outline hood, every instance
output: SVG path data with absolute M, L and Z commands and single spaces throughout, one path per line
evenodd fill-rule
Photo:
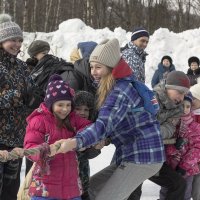
M 28 122 L 33 118 L 36 116 L 44 115 L 48 115 L 53 117 L 53 113 L 51 113 L 45 105 L 45 103 L 41 103 L 39 107 L 40 108 L 35 109 L 27 118 L 26 121 Z
M 159 63 L 158 68 L 159 71 L 163 73 L 167 71 L 171 71 L 170 72 L 175 70 L 175 66 L 172 64 L 171 63 L 170 67 L 166 67 L 161 63 Z
M 133 74 L 133 71 L 132 70 L 126 62 L 121 58 L 119 62 L 116 67 L 112 70 L 112 74 L 115 79 L 119 79 L 124 78 Z

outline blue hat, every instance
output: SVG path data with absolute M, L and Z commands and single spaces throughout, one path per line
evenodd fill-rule
M 149 39 L 149 32 L 143 28 L 139 27 L 141 28 L 137 28 L 133 30 L 131 37 L 131 41 L 137 40 L 138 38 L 143 37 L 148 37 Z

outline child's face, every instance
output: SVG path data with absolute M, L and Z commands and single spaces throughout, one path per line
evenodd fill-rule
M 84 105 L 80 106 L 76 106 L 75 109 L 76 114 L 77 114 L 82 117 L 88 119 L 89 117 L 89 110 L 88 106 Z
M 52 109 L 54 114 L 55 113 L 57 117 L 59 117 L 61 119 L 65 119 L 71 111 L 72 107 L 71 109 L 71 101 L 67 100 L 60 100 L 62 101 L 57 101 L 53 104 Z
M 185 101 L 185 99 L 183 103 L 184 107 L 184 114 L 186 115 L 190 113 L 191 111 L 191 103 L 189 101 Z
M 191 70 L 193 70 L 193 71 L 197 69 L 199 67 L 198 64 L 199 63 L 193 62 L 192 62 L 190 66 Z

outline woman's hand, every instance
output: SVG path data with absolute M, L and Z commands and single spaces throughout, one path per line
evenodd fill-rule
M 76 139 L 74 138 L 70 138 L 68 139 L 63 139 L 56 142 L 62 143 L 61 144 L 61 145 L 57 152 L 58 153 L 66 153 L 70 151 L 71 151 L 76 148 L 77 144 Z
M 4 157 L 2 158 L 6 160 L 9 158 L 9 152 L 5 150 L 0 150 L 0 157 Z
M 24 155 L 24 149 L 23 148 L 19 148 L 17 147 L 13 149 L 12 152 L 15 152 L 18 156 L 22 158 Z

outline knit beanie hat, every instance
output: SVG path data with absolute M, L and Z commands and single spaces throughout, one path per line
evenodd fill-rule
M 74 90 L 73 89 L 69 87 L 68 83 L 63 81 L 61 76 L 56 74 L 55 74 L 50 77 L 50 78 L 47 86 L 45 98 L 44 100 L 45 104 L 51 112 L 52 106 L 56 101 L 65 100 L 73 101 L 74 94 Z
M 148 37 L 149 39 L 149 32 L 143 28 L 141 27 L 137 28 L 135 28 L 132 33 L 131 37 L 131 41 L 137 40 L 138 38 L 143 37 Z
M 171 57 L 166 55 L 167 56 L 163 56 L 161 60 L 161 63 L 163 63 L 163 60 L 167 59 L 170 63 L 172 66 L 172 62 L 173 62 Z
M 23 39 L 23 34 L 21 29 L 18 24 L 15 24 L 17 23 L 11 21 L 11 16 L 7 14 L 0 14 L 0 43 L 10 39 L 17 38 L 24 40 Z
M 191 92 L 193 97 L 199 100 L 200 100 L 200 83 L 198 83 L 196 84 L 191 87 L 190 88 L 190 92 Z
M 30 45 L 28 49 L 28 55 L 29 53 L 30 57 L 33 57 L 39 53 L 46 51 L 50 52 L 48 51 L 50 51 L 50 46 L 48 42 L 41 40 L 37 40 L 33 41 Z
M 80 106 L 85 105 L 90 109 L 94 109 L 95 98 L 94 98 L 93 94 L 89 93 L 91 92 L 83 91 L 79 91 L 75 94 L 74 101 L 75 106 Z
M 177 90 L 182 93 L 187 93 L 189 91 L 190 85 L 190 81 L 186 74 L 184 72 L 180 71 L 173 71 L 169 73 L 166 79 L 166 83 L 165 87 L 168 89 L 172 89 Z
M 109 39 L 107 39 L 103 41 L 98 45 L 96 47 L 93 51 L 91 55 L 90 56 L 89 62 L 96 62 L 109 67 L 113 68 L 117 65 L 121 58 L 119 42 L 116 38 L 108 40 Z
M 194 57 L 190 57 L 188 60 L 188 65 L 191 66 L 191 63 L 195 62 L 196 64 L 197 62 L 198 66 L 200 65 L 200 61 L 198 57 L 192 56 Z

